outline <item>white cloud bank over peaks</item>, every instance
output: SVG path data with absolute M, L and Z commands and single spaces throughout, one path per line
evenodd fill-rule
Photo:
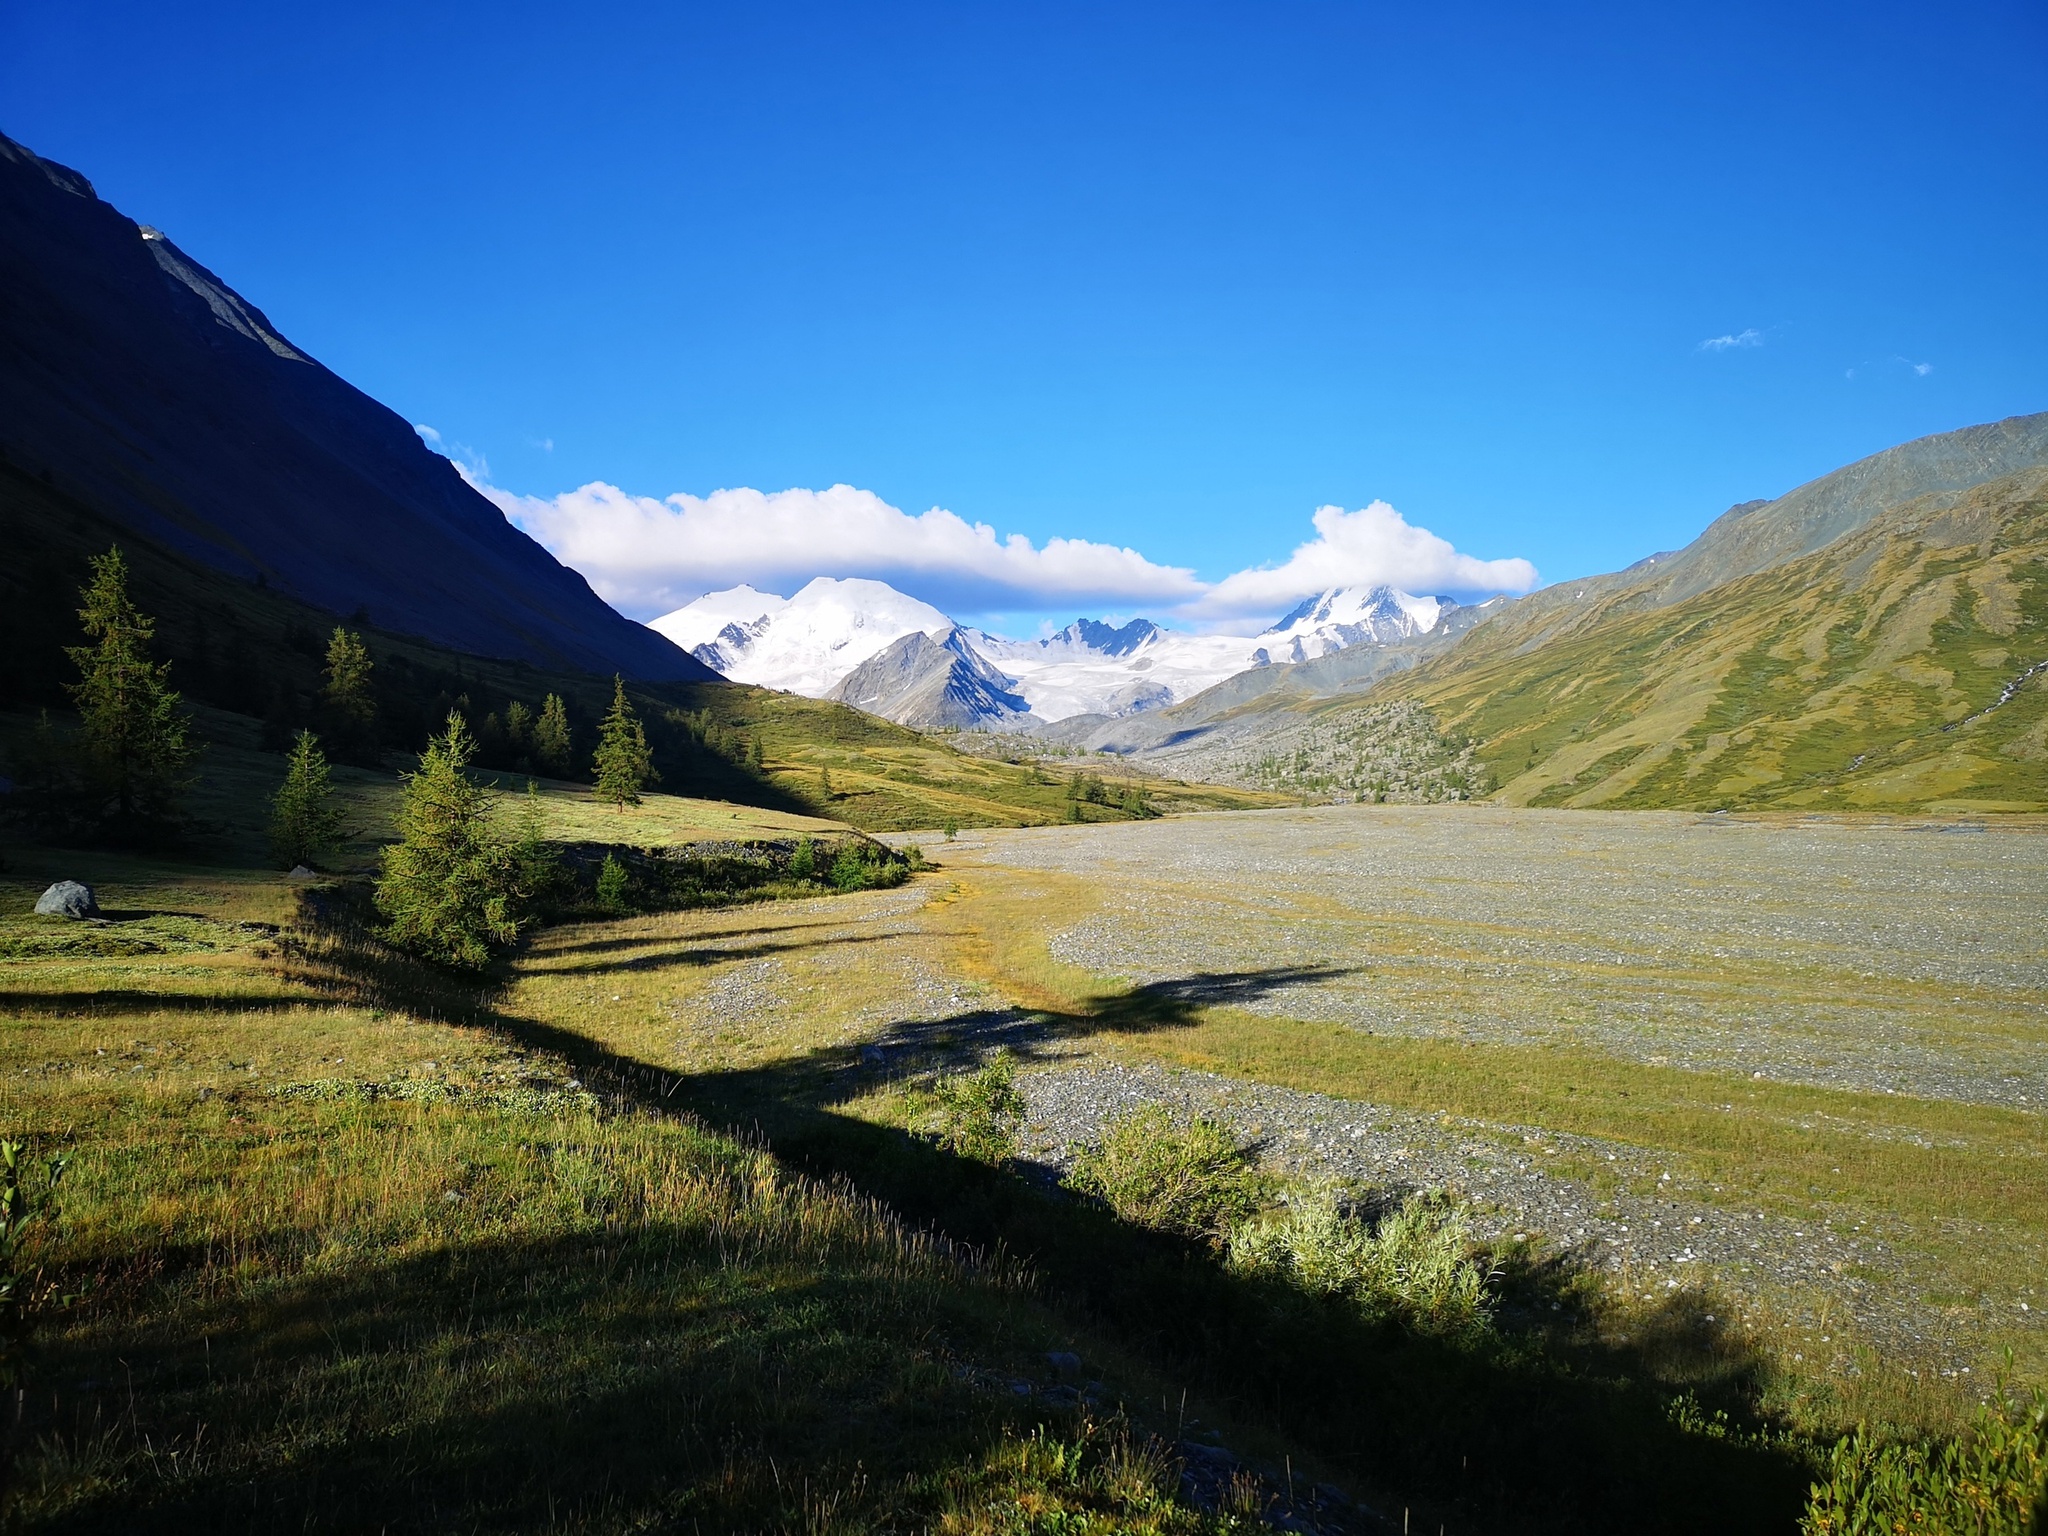
M 1313 520 L 1318 537 L 1297 547 L 1284 564 L 1244 570 L 1223 578 L 1187 609 L 1207 619 L 1262 614 L 1287 606 L 1303 596 L 1336 588 L 1388 585 L 1414 594 L 1527 592 L 1539 583 L 1538 571 L 1529 561 L 1519 558 L 1484 560 L 1462 553 L 1450 543 L 1427 529 L 1411 525 L 1389 503 L 1377 500 L 1354 512 L 1330 504 L 1316 510 Z
M 1100 609 L 1124 613 L 1146 610 L 1207 624 L 1278 614 L 1305 597 L 1335 588 L 1389 585 L 1413 593 L 1520 593 L 1538 585 L 1537 571 L 1526 559 L 1474 559 L 1379 500 L 1355 512 L 1328 505 L 1314 513 L 1315 536 L 1279 565 L 1239 571 L 1212 585 L 1187 568 L 1158 564 L 1133 549 L 1082 539 L 1052 538 L 1039 545 L 937 507 L 913 516 L 851 485 L 769 492 L 741 488 L 655 499 L 596 482 L 551 498 L 527 497 L 471 479 L 518 526 L 587 578 L 599 594 L 630 615 L 665 614 L 707 592 L 743 585 L 785 593 L 821 576 L 883 580 L 947 611 L 973 613 Z
M 770 590 L 788 590 L 821 575 L 883 579 L 962 612 L 1103 602 L 1182 605 L 1205 590 L 1190 569 L 1158 565 L 1131 549 L 1086 540 L 1051 537 L 1041 547 L 1019 533 L 1001 539 L 994 529 L 940 508 L 909 515 L 868 491 L 841 484 L 822 491 L 723 489 L 702 498 L 681 493 L 661 499 L 635 496 L 600 481 L 551 498 L 526 497 L 478 484 L 512 521 L 589 580 L 600 595 L 626 612 L 663 613 L 707 591 L 745 583 Z

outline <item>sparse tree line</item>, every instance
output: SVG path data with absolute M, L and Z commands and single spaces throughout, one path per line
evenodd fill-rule
M 1442 731 L 1427 710 L 1408 702 L 1371 706 L 1293 728 L 1278 739 L 1253 748 L 1218 754 L 1201 762 L 1202 772 L 1244 785 L 1344 803 L 1441 803 L 1478 798 L 1493 789 L 1491 773 L 1477 757 L 1477 743 L 1467 737 Z
M 473 777 L 490 741 L 498 759 L 561 777 L 582 773 L 621 814 L 661 779 L 647 728 L 617 676 L 611 702 L 582 753 L 565 699 L 548 692 L 535 708 L 514 699 L 473 731 L 458 696 L 405 778 L 395 842 L 381 850 L 375 898 L 387 941 L 422 958 L 462 968 L 479 969 L 533 923 L 577 911 L 614 913 L 729 896 L 779 880 L 846 891 L 901 882 L 912 863 L 865 839 L 845 837 L 825 853 L 803 838 L 782 857 L 750 855 L 669 863 L 650 873 L 611 855 L 585 873 L 546 839 L 542 804 L 532 780 L 518 812 L 507 810 L 507 797 Z M 69 687 L 80 718 L 76 732 L 60 733 L 45 713 L 19 763 L 21 801 L 37 819 L 93 829 L 116 843 L 151 843 L 178 835 L 200 755 L 168 664 L 152 655 L 155 624 L 129 597 L 127 564 L 117 547 L 95 559 L 78 614 L 88 643 L 68 652 L 79 676 Z M 372 656 L 358 633 L 337 625 L 327 643 L 321 687 L 311 713 L 323 731 L 302 723 L 285 740 L 286 772 L 270 806 L 269 849 L 279 868 L 330 868 L 348 836 L 329 760 L 378 764 L 388 742 Z M 670 711 L 669 724 L 705 749 L 759 770 L 762 747 L 701 712 Z

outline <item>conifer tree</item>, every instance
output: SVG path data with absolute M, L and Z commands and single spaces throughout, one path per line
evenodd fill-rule
M 533 752 L 537 768 L 554 777 L 567 777 L 573 765 L 573 753 L 570 730 L 564 702 L 560 696 L 552 693 L 546 696 L 541 714 L 533 729 Z
M 408 777 L 398 818 L 399 842 L 385 849 L 375 899 L 386 920 L 385 937 L 395 945 L 426 958 L 472 970 L 484 968 L 493 950 L 517 938 L 515 855 L 494 828 L 492 792 L 470 779 L 465 770 L 475 746 L 459 713 L 450 712 L 446 734 L 431 739 L 415 773 Z
M 613 703 L 600 728 L 600 741 L 593 760 L 598 798 L 613 801 L 621 813 L 626 805 L 640 805 L 640 789 L 657 780 L 642 724 L 626 699 L 622 677 L 615 676 L 615 694 Z
M 186 782 L 185 771 L 196 752 L 188 742 L 179 695 L 168 686 L 169 664 L 151 660 L 154 621 L 136 608 L 128 596 L 126 562 L 117 546 L 92 560 L 93 578 L 83 590 L 79 615 L 90 644 L 66 650 L 81 672 L 80 682 L 68 686 L 82 717 L 87 772 L 93 788 L 113 804 L 119 822 L 128 825 L 167 818 Z
M 328 764 L 312 731 L 299 731 L 289 759 L 286 778 L 274 797 L 269 833 L 273 857 L 280 867 L 289 869 L 302 864 L 316 868 L 332 854 L 340 835 L 340 812 L 334 801 Z
M 359 635 L 338 626 L 334 631 L 326 654 L 326 675 L 321 698 L 335 738 L 344 755 L 361 761 L 373 757 L 376 749 L 376 703 L 371 687 L 372 660 Z

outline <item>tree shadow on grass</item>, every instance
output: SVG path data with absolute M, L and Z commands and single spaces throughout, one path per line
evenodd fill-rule
M 1807 1474 L 1797 1457 L 1740 1433 L 1701 1432 L 1672 1411 L 1681 1392 L 1741 1423 L 1759 1364 L 1685 1298 L 1668 1302 L 1619 1341 L 1587 1331 L 1569 1265 L 1526 1266 L 1512 1275 L 1504 1325 L 1489 1337 L 1459 1342 L 1369 1323 L 1352 1307 L 1228 1270 L 1209 1247 L 1132 1227 L 1021 1172 L 961 1160 L 912 1135 L 834 1109 L 909 1071 L 964 1069 L 1002 1049 L 1028 1061 L 1086 1034 L 1167 1032 L 1193 1024 L 1207 1007 L 1249 1004 L 1279 988 L 1327 978 L 1327 967 L 1288 967 L 1190 975 L 1098 998 L 1077 1011 L 978 1009 L 898 1022 L 868 1039 L 749 1069 L 690 1073 L 623 1055 L 578 1032 L 504 1011 L 489 990 L 471 990 L 467 1022 L 571 1061 L 586 1084 L 619 1105 L 693 1116 L 758 1137 L 780 1160 L 814 1175 L 848 1182 L 921 1226 L 982 1251 L 1012 1254 L 1037 1274 L 1043 1296 L 1083 1330 L 1114 1339 L 1156 1369 L 1374 1488 L 1426 1505 L 1452 1531 L 1790 1531 L 1796 1523 Z
M 882 1515 L 906 1480 L 977 1463 L 1004 1438 L 1061 1415 L 1030 1399 L 990 1391 L 934 1335 L 1003 1350 L 996 1311 L 957 1276 L 859 1251 L 787 1253 L 774 1232 L 718 1231 L 659 1217 L 614 1219 L 600 1232 L 551 1240 L 475 1239 L 385 1263 L 305 1273 L 258 1287 L 198 1287 L 50 1346 L 24 1421 L 17 1510 L 34 1529 L 63 1532 L 832 1529 L 819 1514 Z M 893 1510 L 919 1528 L 936 1509 Z

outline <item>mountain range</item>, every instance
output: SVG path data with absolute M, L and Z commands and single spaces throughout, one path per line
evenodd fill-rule
M 52 490 L 94 509 L 126 532 L 228 574 L 378 627 L 475 654 L 652 680 L 710 679 L 712 671 L 659 635 L 622 617 L 431 452 L 404 419 L 323 367 L 249 302 L 159 231 L 136 223 L 100 199 L 86 178 L 0 135 L 0 458 Z
M 1120 720 L 1172 706 L 1241 673 L 1311 661 L 1351 650 L 1398 646 L 1453 625 L 1467 610 L 1448 597 L 1418 597 L 1384 586 L 1333 589 L 1310 597 L 1266 631 L 1250 636 L 1188 634 L 1136 618 L 1119 625 L 1084 618 L 1043 639 L 1014 639 L 959 625 L 939 610 L 876 580 L 818 578 L 787 599 L 745 586 L 714 592 L 650 622 L 653 627 L 731 679 L 845 702 L 920 729 L 1045 730 Z

